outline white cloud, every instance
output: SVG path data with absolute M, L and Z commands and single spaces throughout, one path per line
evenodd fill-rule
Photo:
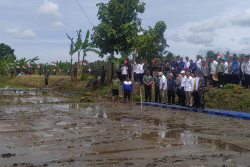
M 64 24 L 62 22 L 58 21 L 54 22 L 53 21 L 52 26 L 55 27 L 59 28 L 63 27 Z
M 28 39 L 35 38 L 36 36 L 36 35 L 31 29 L 27 29 L 23 31 L 16 28 L 12 28 L 14 29 L 7 29 L 6 32 L 12 36 L 17 38 Z
M 216 18 L 217 19 L 212 19 L 206 20 L 202 22 L 198 23 L 195 24 L 190 27 L 189 31 L 191 31 L 195 33 L 200 32 L 214 32 L 215 30 L 219 28 L 223 28 L 227 26 L 227 24 L 225 20 L 220 19 Z
M 249 37 L 246 37 L 242 38 L 239 44 L 240 45 L 246 45 L 250 44 L 250 38 Z
M 48 0 L 44 0 L 44 1 L 43 5 L 39 7 L 38 11 L 42 14 L 46 16 L 52 17 L 55 18 L 60 18 L 61 16 L 60 12 L 59 14 L 59 9 L 58 4 Z
M 176 42 L 181 42 L 185 40 L 185 38 L 184 40 L 181 36 L 180 38 L 180 35 L 176 33 L 177 34 L 170 35 L 168 39 Z
M 214 37 L 217 35 L 214 33 L 194 33 L 192 34 L 186 38 L 187 42 L 195 44 L 203 44 L 207 46 L 210 46 L 211 44 L 214 40 Z
M 245 27 L 250 27 L 250 9 L 247 9 L 245 12 L 239 15 L 234 17 L 232 20 L 232 22 L 233 24 Z

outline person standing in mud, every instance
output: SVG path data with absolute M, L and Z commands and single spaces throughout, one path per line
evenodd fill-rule
M 155 101 L 157 104 L 159 98 L 159 102 L 161 102 L 161 99 L 159 85 L 161 77 L 160 79 L 159 75 L 159 71 L 156 76 L 153 78 L 153 82 L 155 89 Z
M 50 73 L 50 71 L 48 69 L 46 73 L 45 71 L 45 85 L 48 85 L 48 81 Z
M 118 77 L 116 73 L 114 76 L 114 80 L 113 78 L 111 85 L 112 95 L 112 97 L 113 95 L 112 100 L 114 104 L 115 100 L 117 100 L 119 95 L 120 85 L 120 79 L 119 81 Z
M 126 98 L 128 98 L 128 102 L 130 103 L 131 96 L 131 92 L 133 92 L 133 85 L 131 81 L 130 82 L 128 75 L 126 78 L 126 81 L 123 82 L 122 90 L 124 94 L 124 103 L 126 103 Z
M 145 90 L 145 102 L 149 102 L 147 101 L 151 102 L 151 96 L 152 92 L 151 94 L 152 89 L 153 79 L 151 75 L 150 76 L 150 72 L 148 69 L 146 72 L 146 75 L 143 76 L 143 82 Z

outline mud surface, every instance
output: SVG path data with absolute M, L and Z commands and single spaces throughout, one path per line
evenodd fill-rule
M 60 96 L 37 94 L 0 94 L 0 166 L 18 166 L 22 167 L 41 166 L 74 166 L 78 167 L 87 166 L 113 167 L 142 166 L 150 167 L 155 166 L 250 166 L 250 121 L 192 112 L 171 110 L 160 108 L 143 106 L 143 111 L 133 103 L 129 105 L 120 103 L 114 104 L 110 102 L 80 103 L 72 97 L 68 98 Z

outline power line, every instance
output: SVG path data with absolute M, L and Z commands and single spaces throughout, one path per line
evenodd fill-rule
M 76 1 L 81 9 L 83 13 L 84 13 L 88 20 L 91 24 L 93 26 L 94 26 L 92 22 L 82 7 L 78 0 L 76 0 Z

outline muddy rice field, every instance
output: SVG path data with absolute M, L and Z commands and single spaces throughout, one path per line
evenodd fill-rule
M 241 167 L 250 166 L 250 121 L 213 115 L 184 111 L 170 110 L 162 108 L 143 106 L 142 111 L 141 108 L 133 103 L 129 104 L 115 103 L 102 99 L 97 99 L 95 103 L 81 103 L 78 97 L 64 97 L 54 93 L 50 92 L 46 94 L 26 92 L 13 93 L 9 92 L 0 93 L 0 166 L 21 167 L 56 166 L 55 167 L 86 167 L 90 166 L 107 167 L 117 167 L 138 166 L 142 167 L 191 166 L 195 167 L 212 166 L 236 166 Z

